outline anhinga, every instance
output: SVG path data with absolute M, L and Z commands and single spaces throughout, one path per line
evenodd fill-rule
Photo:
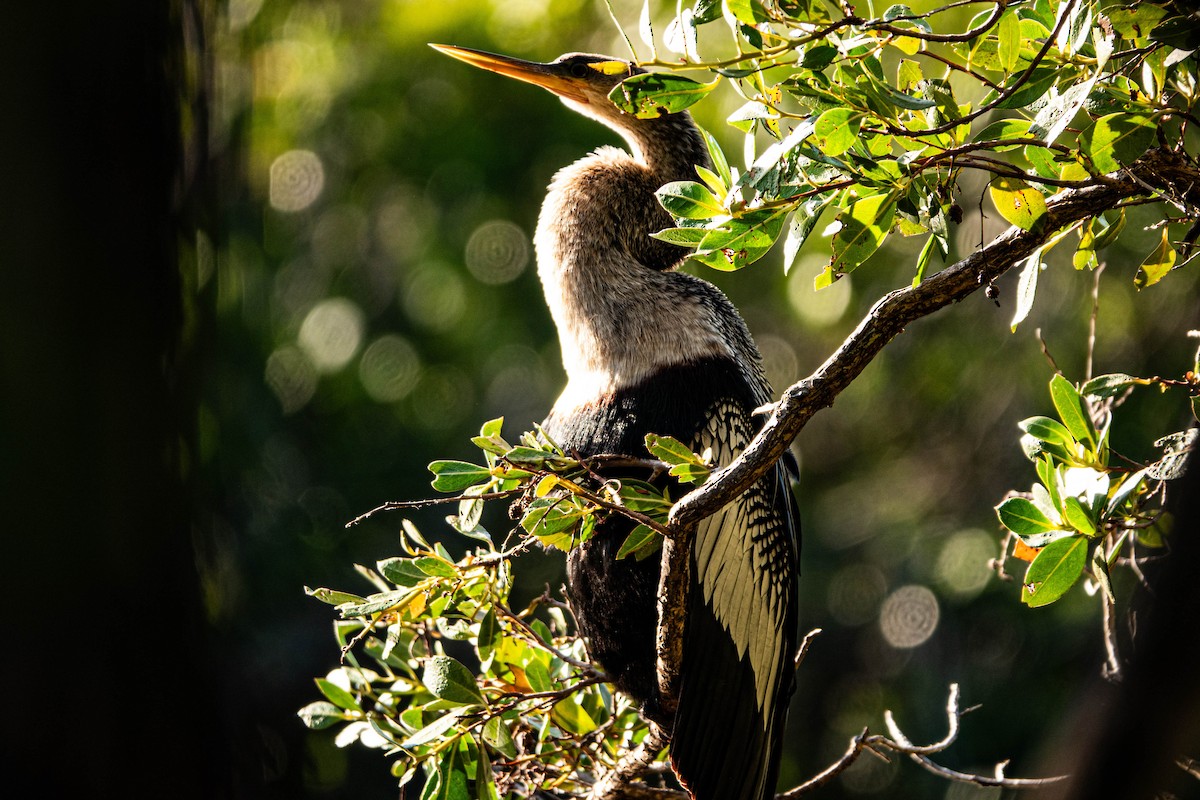
M 624 78 L 643 71 L 623 59 L 572 53 L 549 63 L 535 63 L 458 47 L 434 45 L 439 51 L 482 68 L 541 86 L 558 95 L 567 106 L 615 130 L 627 143 L 631 152 L 605 146 L 556 173 L 542 208 L 535 239 L 539 275 L 558 333 L 568 383 L 543 426 L 568 453 L 644 455 L 646 433 L 674 436 L 700 452 L 710 447 L 718 464 L 726 464 L 743 449 L 760 426 L 752 413 L 772 398 L 759 353 L 741 317 L 721 291 L 697 277 L 676 271 L 687 251 L 648 236 L 673 223 L 654 195 L 666 182 L 696 178 L 695 166 L 711 164 L 703 138 L 687 112 L 641 120 L 619 110 L 607 96 Z M 681 784 L 698 800 L 762 800 L 774 794 L 796 648 L 798 523 L 787 470 L 779 464 L 742 497 L 698 525 L 693 538 L 677 710 L 673 719 L 663 719 L 656 702 L 655 640 L 660 560 L 615 559 L 633 523 L 614 515 L 568 557 L 568 589 L 575 614 L 593 656 L 613 676 L 618 688 L 643 703 L 643 712 L 672 731 L 670 755 Z

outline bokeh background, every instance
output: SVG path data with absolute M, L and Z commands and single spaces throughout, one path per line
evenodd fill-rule
M 375 752 L 335 748 L 331 732 L 305 731 L 294 711 L 318 697 L 312 680 L 337 664 L 331 609 L 305 595 L 304 586 L 365 589 L 352 567 L 396 554 L 399 516 L 384 516 L 348 530 L 345 521 L 385 501 L 428 496 L 428 461 L 473 456 L 469 439 L 482 421 L 503 415 L 511 435 L 540 420 L 563 383 L 557 343 L 541 294 L 530 239 L 546 184 L 558 168 L 616 137 L 539 90 L 447 60 L 425 45 L 441 41 L 546 61 L 570 49 L 628 55 L 623 40 L 600 0 L 231 0 L 201 10 L 211 81 L 191 77 L 210 113 L 204 129 L 211 191 L 197 225 L 179 243 L 183 317 L 161 322 L 182 331 L 185 437 L 176 453 L 186 495 L 143 486 L 144 500 L 186 513 L 190 559 L 128 568 L 161 571 L 163 586 L 197 585 L 198 615 L 180 620 L 158 606 L 143 620 L 133 604 L 93 646 L 153 647 L 154 639 L 198 631 L 199 652 L 168 649 L 154 670 L 179 669 L 178 693 L 196 692 L 210 713 L 171 726 L 221 743 L 212 756 L 232 796 L 252 798 L 394 797 L 388 763 Z M 1018 447 L 1017 420 L 1052 411 L 1046 389 L 1052 371 L 1035 331 L 1068 378 L 1083 378 L 1094 280 L 1054 253 L 1029 320 L 1011 333 L 1016 275 L 1000 280 L 998 305 L 979 294 L 911 327 L 798 439 L 803 520 L 802 626 L 824 628 L 802 668 L 791 714 L 783 781 L 797 783 L 833 760 L 864 725 L 881 732 L 884 709 L 918 742 L 943 736 L 947 687 L 959 681 L 965 706 L 979 704 L 944 763 L 989 772 L 995 761 L 1012 757 L 1011 775 L 1030 775 L 1086 697 L 1103 661 L 1098 604 L 1080 589 L 1049 609 L 1029 611 L 987 565 L 1001 545 L 993 507 L 1009 489 L 1027 489 L 1035 474 Z M 773 383 L 780 388 L 814 371 L 885 291 L 910 283 L 919 244 L 896 239 L 854 275 L 817 294 L 812 289 L 829 241 L 814 235 L 787 276 L 776 253 L 740 274 L 699 273 L 729 293 L 758 339 Z M 1132 275 L 1159 236 L 1135 212 L 1100 277 L 1095 371 L 1177 375 L 1188 369 L 1195 346 L 1183 334 L 1197 323 L 1194 269 L 1137 294 Z M 71 496 L 71 464 L 88 456 L 69 435 L 24 430 L 33 405 L 47 401 L 18 376 L 72 351 L 71 337 L 101 336 L 100 330 L 46 323 L 56 308 L 10 317 L 4 357 L 5 410 L 9 501 L 55 477 L 47 459 L 40 479 L 21 466 L 22 452 L 56 448 L 63 500 Z M 948 784 L 911 765 L 865 757 L 821 797 L 998 798 L 1000 791 Z M 1183 398 L 1143 392 L 1112 440 L 1130 458 L 1148 458 L 1153 439 L 1186 426 Z M 21 612 L 20 640 L 38 651 L 60 626 L 88 627 L 79 604 L 111 602 L 103 590 Z M 1000 231 L 978 179 L 965 178 L 952 259 Z M 44 505 L 23 530 L 32 537 L 61 537 L 63 557 L 87 560 L 86 514 L 65 521 Z M 741 136 L 722 122 L 744 100 L 723 90 L 695 109 L 738 163 Z M 517 563 L 523 593 L 562 582 L 560 559 L 533 553 Z M 14 558 L 34 593 L 55 585 L 53 565 Z M 425 533 L 463 550 L 435 511 L 411 515 Z M 75 652 L 79 673 L 58 667 L 55 694 L 88 674 L 86 653 Z M 616 17 L 634 34 L 641 3 L 613 0 Z M 103 718 L 84 716 L 65 728 L 103 737 Z M 83 374 L 70 404 L 94 403 Z M 14 249 L 4 252 L 7 272 L 29 263 Z M 107 714 L 136 714 L 136 693 Z M 489 520 L 497 534 L 512 523 L 496 508 Z M 662 27 L 675 4 L 650 3 Z M 123 359 L 119 349 L 96 370 L 111 372 Z M 72 191 L 28 179 L 28 191 Z M 45 748 L 68 747 L 47 733 Z

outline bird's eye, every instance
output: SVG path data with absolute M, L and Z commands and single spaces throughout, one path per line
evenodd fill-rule
M 587 76 L 588 72 L 587 66 L 583 63 L 577 62 L 570 67 L 570 72 L 573 77 L 578 78 L 583 78 Z

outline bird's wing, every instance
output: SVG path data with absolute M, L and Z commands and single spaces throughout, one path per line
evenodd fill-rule
M 796 641 L 796 539 L 798 524 L 792 493 L 783 468 L 778 465 L 745 494 L 697 526 L 693 545 L 687 619 L 684 634 L 679 704 L 673 734 L 670 758 L 681 781 L 697 800 L 758 800 L 773 796 L 787 704 L 791 692 Z M 711 409 L 696 449 L 711 447 L 717 464 L 727 465 L 750 439 L 756 426 L 748 411 L 736 403 L 719 403 Z

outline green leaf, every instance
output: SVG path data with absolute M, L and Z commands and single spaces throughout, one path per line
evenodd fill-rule
M 694 181 L 679 181 L 666 184 L 655 192 L 661 205 L 673 216 L 688 219 L 705 219 L 724 214 L 724 208 L 708 188 Z
M 308 704 L 296 712 L 308 729 L 321 730 L 351 719 L 348 715 L 334 704 L 323 701 L 319 701 Z
M 1044 97 L 1061 77 L 1057 69 L 1040 67 L 1034 70 L 1029 80 L 1025 82 L 1011 95 L 998 102 L 997 107 L 1007 109 L 1021 109 Z M 1012 86 L 1024 75 L 1024 71 L 1012 74 L 1005 83 L 1005 87 Z
M 486 665 L 494 652 L 500 646 L 503 636 L 503 632 L 493 608 L 489 606 L 480 622 L 476 639 L 476 650 L 481 661 Z
M 596 729 L 597 724 L 581 705 L 582 696 L 578 695 L 571 695 L 564 698 L 554 705 L 552 709 L 552 717 L 556 723 L 570 733 L 578 736 L 587 734 Z
M 1137 493 L 1142 487 L 1146 476 L 1149 470 L 1144 468 L 1125 476 L 1109 499 L 1105 511 L 1105 515 L 1112 515 L 1119 512 L 1123 504 Z
M 1110 603 L 1115 603 L 1115 595 L 1112 587 L 1108 561 L 1104 556 L 1103 548 L 1098 547 L 1092 552 L 1091 567 L 1091 573 L 1096 582 L 1107 597 Z
M 736 19 L 745 24 L 752 26 L 768 21 L 770 17 L 765 10 L 760 0 L 726 0 L 726 6 Z
M 1018 427 L 1030 435 L 1042 441 L 1060 444 L 1072 449 L 1076 441 L 1062 424 L 1051 418 L 1043 416 L 1035 416 L 1019 422 Z
M 610 92 L 609 97 L 619 109 L 640 119 L 652 119 L 680 112 L 693 105 L 715 89 L 720 82 L 719 78 L 706 85 L 677 74 L 667 72 L 640 73 L 627 78 Z
M 476 683 L 474 675 L 461 663 L 449 656 L 436 655 L 430 657 L 425 664 L 421 680 L 427 689 L 436 697 L 445 701 L 462 705 L 484 704 L 484 700 Z
M 1073 385 L 1061 375 L 1056 374 L 1051 380 L 1050 385 L 1051 398 L 1060 418 L 1075 440 L 1087 446 L 1093 452 L 1097 443 L 1097 434 L 1090 415 L 1090 407 Z
M 677 227 L 673 228 L 667 228 L 652 234 L 650 238 L 685 247 L 693 248 L 699 244 L 709 232 L 709 228 L 697 227 Z
M 1167 228 L 1164 227 L 1159 245 L 1155 249 L 1141 264 L 1134 278 L 1134 285 L 1139 290 L 1154 285 L 1169 273 L 1174 266 L 1178 255 L 1170 243 Z
M 638 561 L 642 560 L 660 549 L 663 537 L 651 528 L 643 524 L 638 524 L 621 545 L 616 556 L 617 561 L 631 555 Z
M 471 800 L 468 788 L 466 775 L 459 761 L 457 748 L 449 748 L 443 752 L 435 774 L 437 780 L 431 780 L 427 783 L 421 796 L 421 800 Z
M 426 575 L 433 577 L 453 578 L 458 576 L 458 571 L 453 565 L 439 558 L 432 556 L 422 556 L 413 560 L 413 565 Z
M 724 186 L 728 187 L 732 185 L 732 178 L 727 158 L 716 139 L 706 130 L 701 127 L 700 132 L 705 141 L 706 146 L 715 171 L 720 178 Z
M 1079 138 L 1082 149 L 1091 159 L 1097 170 L 1103 173 L 1116 172 L 1121 166 L 1130 164 L 1145 153 L 1152 143 L 1156 126 L 1151 118 L 1143 114 L 1115 113 L 1100 118 Z
M 1023 230 L 1031 230 L 1045 214 L 1047 209 L 1044 197 L 1038 189 L 1019 179 L 1007 177 L 999 177 L 990 184 L 989 192 L 996 209 L 1005 220 Z
M 1062 510 L 1065 522 L 1074 529 L 1087 536 L 1094 537 L 1097 532 L 1096 524 L 1092 518 L 1089 510 L 1078 497 L 1068 496 L 1063 499 Z
M 839 214 L 838 218 L 842 225 L 835 235 L 832 244 L 833 259 L 831 265 L 843 273 L 851 272 L 873 254 L 881 245 L 890 229 L 895 208 L 894 197 L 890 194 L 876 194 L 858 200 Z
M 1119 211 L 1116 219 L 1102 227 L 1095 235 L 1094 249 L 1098 251 L 1107 247 L 1116 241 L 1119 235 L 1124 229 L 1126 222 L 1126 216 L 1125 209 L 1121 208 Z M 1097 219 L 1104 220 L 1103 214 Z
M 828 66 L 839 53 L 838 48 L 827 44 L 815 44 L 805 50 L 800 64 L 804 69 L 813 70 L 821 70 Z
M 491 480 L 491 474 L 488 468 L 465 462 L 449 460 L 433 461 L 427 468 L 435 475 L 432 485 L 435 490 L 445 492 L 460 492 L 470 486 Z
M 822 113 L 816 120 L 813 134 L 822 152 L 829 156 L 837 156 L 846 152 L 857 142 L 862 113 L 850 108 L 833 108 Z
M 648 452 L 656 458 L 668 464 L 696 463 L 701 464 L 705 463 L 688 446 L 673 437 L 654 434 L 646 434 L 644 441 Z
M 1007 529 L 1021 536 L 1031 536 L 1036 534 L 1059 530 L 1059 526 L 1048 518 L 1044 512 L 1030 500 L 1022 497 L 1015 497 L 1004 501 L 996 507 L 997 514 L 1002 525 Z
M 534 691 L 539 693 L 552 691 L 554 686 L 546 667 L 541 661 L 534 659 L 524 666 L 524 672 L 530 686 Z
M 1001 66 L 1005 72 L 1012 72 L 1016 67 L 1019 61 L 1021 46 L 1020 20 L 1015 13 L 1006 13 L 1001 15 L 997 28 L 998 44 L 997 52 Z
M 315 679 L 318 688 L 324 696 L 338 707 L 345 710 L 361 712 L 362 708 L 353 694 L 329 680 L 322 678 Z
M 1154 28 L 1167 13 L 1165 9 L 1160 6 L 1149 3 L 1143 2 L 1129 4 L 1125 6 L 1109 7 L 1104 12 L 1109 19 L 1114 29 L 1122 38 L 1130 40 L 1143 39 L 1149 37 Z
M 400 586 L 410 587 L 426 579 L 429 575 L 422 571 L 414 564 L 412 559 L 397 557 L 393 557 L 377 562 L 377 567 L 381 574 L 389 581 Z
M 1025 140 L 1030 138 L 1029 133 L 1030 121 L 1022 119 L 1006 119 L 991 123 L 973 137 L 971 141 L 975 143 L 1008 140 Z M 1022 145 L 1012 144 L 993 147 L 994 152 L 1002 152 L 1014 149 Z
M 622 504 L 631 511 L 648 514 L 656 518 L 665 519 L 672 505 L 671 500 L 665 496 L 663 491 L 647 482 L 631 479 L 626 479 L 621 482 L 619 497 Z
M 782 209 L 733 219 L 716 228 L 710 229 L 698 246 L 694 259 L 723 271 L 735 270 L 752 263 L 767 253 L 779 236 L 788 211 Z
M 1087 541 L 1083 537 L 1073 536 L 1048 543 L 1036 556 L 1026 572 L 1021 593 L 1021 601 L 1032 607 L 1040 607 L 1053 603 L 1064 595 L 1079 579 L 1087 562 Z
M 499 754 L 509 759 L 515 758 L 517 754 L 515 743 L 507 724 L 501 717 L 493 717 L 486 722 L 483 728 L 483 740 Z

